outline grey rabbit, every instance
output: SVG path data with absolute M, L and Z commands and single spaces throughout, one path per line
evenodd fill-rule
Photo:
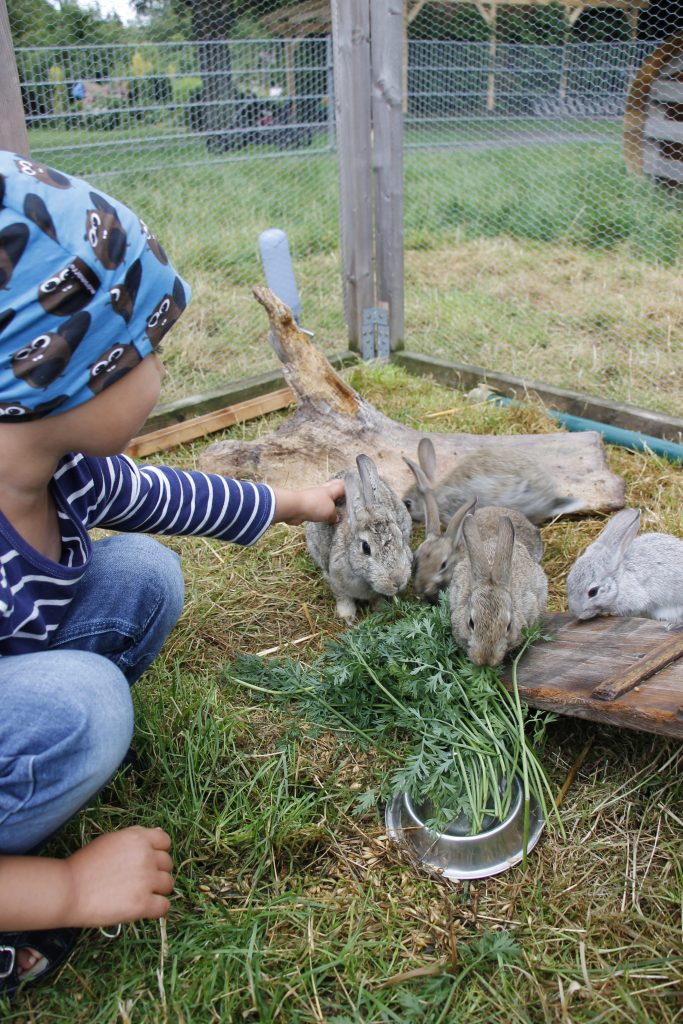
M 507 652 L 520 645 L 523 628 L 529 626 L 543 614 L 547 606 L 548 582 L 543 570 L 532 557 L 527 547 L 516 538 L 512 520 L 504 509 L 492 508 L 488 511 L 498 520 L 496 532 L 482 539 L 475 516 L 466 515 L 463 528 L 466 556 L 454 566 L 449 592 L 452 632 L 455 640 L 475 664 L 493 666 L 500 664 Z
M 456 560 L 464 556 L 464 546 L 462 540 L 462 527 L 466 514 L 473 513 L 482 536 L 497 535 L 499 516 L 499 510 L 489 506 L 481 509 L 476 509 L 476 497 L 460 506 L 451 517 L 443 534 L 436 498 L 422 469 L 411 460 L 404 456 L 404 460 L 413 472 L 419 492 L 424 502 L 425 520 L 425 539 L 418 547 L 414 555 L 413 586 L 416 596 L 423 601 L 436 602 L 440 592 L 448 587 Z M 543 552 L 543 545 L 538 528 L 517 511 L 512 509 L 503 509 L 513 523 L 517 539 L 527 547 L 534 561 L 540 562 Z
M 333 525 L 325 523 L 307 523 L 305 527 L 306 542 L 310 555 L 322 571 L 336 599 L 336 614 L 349 623 L 355 618 L 357 601 L 374 601 L 383 596 L 394 596 L 406 587 L 410 579 L 412 567 L 412 553 L 409 542 L 412 525 L 410 517 L 401 499 L 379 475 L 374 462 L 365 454 L 356 457 L 357 471 L 349 470 L 344 475 L 346 499 L 339 509 L 339 521 Z
M 639 536 L 640 510 L 626 508 L 618 512 L 609 522 L 595 541 L 587 547 L 571 568 L 567 578 L 567 586 L 569 609 L 578 619 L 584 620 L 600 615 L 636 615 L 666 621 L 675 626 L 683 626 L 683 540 L 669 534 L 647 533 Z
M 418 444 L 418 461 L 435 493 L 442 521 L 447 522 L 459 507 L 476 497 L 479 508 L 494 505 L 518 510 L 533 523 L 539 523 L 559 515 L 577 511 L 583 507 L 582 500 L 558 495 L 553 481 L 538 463 L 524 453 L 507 448 L 496 450 L 484 447 L 464 456 L 448 474 L 437 482 L 436 456 L 432 440 L 423 437 Z M 424 521 L 424 504 L 419 488 L 415 483 L 405 494 L 404 501 L 414 522 Z

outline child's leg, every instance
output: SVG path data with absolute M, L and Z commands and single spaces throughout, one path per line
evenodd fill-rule
M 0 717 L 0 854 L 24 853 L 36 847 L 60 827 L 105 785 L 122 761 L 129 746 L 133 727 L 133 708 L 128 684 L 122 672 L 106 658 L 87 652 L 64 650 L 0 658 L 0 689 L 3 711 Z
M 146 535 L 120 534 L 95 542 L 93 546 L 93 557 L 51 645 L 51 650 L 70 648 L 102 654 L 120 668 L 130 684 L 134 683 L 156 657 L 180 615 L 184 597 L 184 583 L 178 556 L 168 548 Z

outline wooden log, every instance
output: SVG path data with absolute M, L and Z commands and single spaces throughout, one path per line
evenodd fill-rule
M 6 0 L 0 0 L 0 95 L 2 99 L 3 111 L 0 120 L 0 149 L 10 150 L 24 156 L 30 156 L 30 151 L 21 95 L 20 85 L 7 9 Z
M 178 423 L 151 431 L 132 439 L 125 452 L 129 456 L 137 458 L 176 446 L 231 426 L 287 407 L 295 401 L 291 388 L 284 388 L 260 397 L 251 399 Z
M 326 358 L 299 329 L 290 310 L 267 288 L 256 288 L 254 294 L 268 312 L 271 328 L 269 337 L 283 365 L 283 373 L 299 404 L 296 412 L 273 433 L 254 442 L 222 441 L 210 445 L 200 458 L 201 469 L 263 481 L 282 486 L 299 487 L 321 482 L 353 464 L 357 454 L 365 453 L 375 460 L 382 475 L 400 494 L 412 483 L 412 476 L 401 456 L 415 457 L 419 440 L 426 433 L 389 419 L 368 402 L 336 373 Z M 494 436 L 438 433 L 429 434 L 444 472 L 453 467 L 462 456 L 478 448 L 489 447 L 527 452 L 546 467 L 561 493 L 579 498 L 586 510 L 609 511 L 624 507 L 624 481 L 609 470 L 601 437 L 596 431 L 576 433 L 555 432 L 537 435 Z

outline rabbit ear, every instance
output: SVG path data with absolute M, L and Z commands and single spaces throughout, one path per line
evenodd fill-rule
M 363 505 L 363 498 L 361 492 L 359 479 L 357 474 L 352 471 L 347 471 L 344 476 L 347 515 L 349 523 L 353 526 L 355 522 L 357 505 Z
M 425 532 L 428 537 L 440 537 L 441 528 L 439 508 L 434 494 L 431 488 L 430 483 L 422 469 L 407 456 L 402 457 L 413 473 L 419 490 L 424 500 L 425 526 Z
M 445 534 L 451 541 L 453 548 L 457 545 L 462 534 L 464 521 L 466 516 L 474 512 L 476 505 L 476 496 L 469 501 L 458 508 L 451 518 L 446 529 Z
M 366 455 L 360 454 L 356 459 L 364 503 L 367 506 L 378 503 L 380 499 L 380 481 L 376 466 L 372 460 Z
M 605 549 L 613 559 L 615 567 L 620 564 L 628 548 L 638 533 L 640 522 L 640 509 L 623 509 L 612 518 L 594 543 Z
M 436 477 L 436 456 L 434 447 L 431 439 L 425 437 L 421 439 L 418 445 L 418 459 L 421 467 L 431 484 L 435 483 Z
M 508 582 L 510 578 L 514 541 L 514 526 L 508 516 L 502 516 L 499 522 L 497 544 L 491 574 L 494 583 L 504 584 Z
M 491 577 L 491 568 L 483 546 L 476 522 L 472 515 L 466 515 L 463 522 L 463 534 L 472 572 L 473 579 L 477 582 L 487 582 Z

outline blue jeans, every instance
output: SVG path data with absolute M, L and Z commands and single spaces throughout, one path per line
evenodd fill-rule
M 26 853 L 42 843 L 101 790 L 122 762 L 129 747 L 133 729 L 133 710 L 130 687 L 153 661 L 182 612 L 184 584 L 177 554 L 145 535 L 116 535 L 94 543 L 92 560 L 48 651 L 0 658 L 0 854 Z

